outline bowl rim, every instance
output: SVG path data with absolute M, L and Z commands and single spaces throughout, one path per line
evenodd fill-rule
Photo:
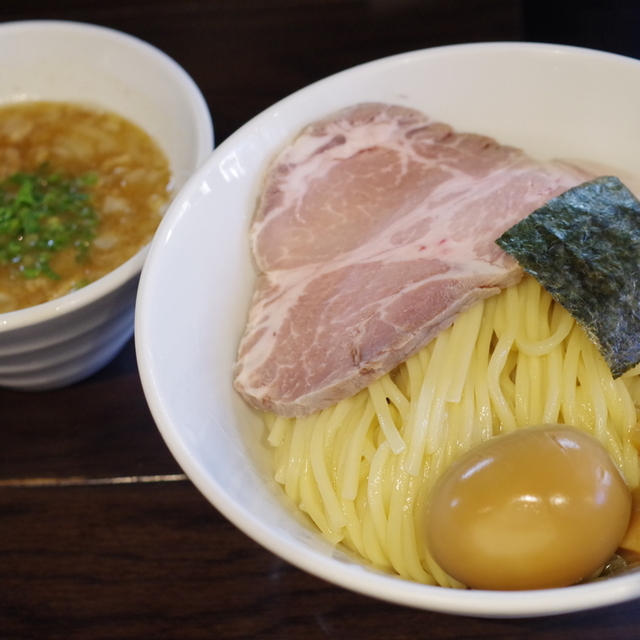
M 498 618 L 541 617 L 601 608 L 640 597 L 640 575 L 634 572 L 603 581 L 597 581 L 560 588 L 516 591 L 460 590 L 422 584 L 373 570 L 364 572 L 361 565 L 351 566 L 345 563 L 334 562 L 298 540 L 284 540 L 267 526 L 247 507 L 233 499 L 221 485 L 192 456 L 165 406 L 150 357 L 152 350 L 147 309 L 150 304 L 151 292 L 147 283 L 153 280 L 156 263 L 161 261 L 161 246 L 185 213 L 181 200 L 194 190 L 237 142 L 269 121 L 286 101 L 297 100 L 306 94 L 317 91 L 326 83 L 377 66 L 397 65 L 424 57 L 433 57 L 469 50 L 570 53 L 600 58 L 609 58 L 640 67 L 640 61 L 622 55 L 574 46 L 546 43 L 511 41 L 496 41 L 445 45 L 391 55 L 343 70 L 301 88 L 275 103 L 245 123 L 219 145 L 183 187 L 182 196 L 174 200 L 163 222 L 161 233 L 156 235 L 142 273 L 137 299 L 137 309 L 135 325 L 136 351 L 143 390 L 155 422 L 169 449 L 192 482 L 220 513 L 249 537 L 274 554 L 297 567 L 328 582 L 364 595 L 403 606 L 457 615 Z
M 0 38 L 6 33 L 64 33 L 81 34 L 92 33 L 111 40 L 117 43 L 122 43 L 164 66 L 182 88 L 190 103 L 195 117 L 196 128 L 199 133 L 197 150 L 198 166 L 206 160 L 211 153 L 214 146 L 214 135 L 212 119 L 205 99 L 197 84 L 181 65 L 162 50 L 140 38 L 113 28 L 80 21 L 53 19 L 36 19 L 11 21 L 0 24 Z M 0 314 L 0 333 L 31 326 L 50 319 L 64 315 L 93 303 L 139 275 L 149 251 L 150 241 L 129 259 L 97 280 L 79 289 L 52 300 L 36 305 Z M 10 100 L 1 100 L 0 105 L 11 104 Z M 179 189 L 172 198 L 178 198 Z

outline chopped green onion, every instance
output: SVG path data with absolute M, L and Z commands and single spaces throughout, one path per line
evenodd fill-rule
M 0 263 L 13 265 L 24 278 L 35 278 L 43 275 L 58 280 L 59 276 L 52 268 L 50 262 L 56 252 L 70 247 L 75 249 L 77 261 L 82 262 L 88 258 L 91 242 L 95 238 L 98 217 L 91 204 L 90 186 L 98 180 L 94 173 L 76 178 L 69 178 L 56 173 L 50 173 L 44 167 L 33 173 L 18 172 L 0 182 Z

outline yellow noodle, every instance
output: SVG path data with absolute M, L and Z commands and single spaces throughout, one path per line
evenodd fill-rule
M 593 417 L 594 415 L 593 423 L 595 428 L 594 435 L 605 445 L 607 437 L 607 406 L 602 387 L 602 383 L 597 374 L 596 357 L 600 356 L 591 348 L 591 344 L 583 333 L 581 337 L 582 347 L 581 351 L 584 365 L 583 374 L 580 378 L 581 386 L 588 391 L 588 398 L 592 407 Z
M 559 422 L 559 417 L 561 409 L 562 397 L 562 365 L 564 354 L 564 349 L 562 345 L 558 344 L 545 355 L 547 367 L 547 374 L 543 415 L 540 421 L 542 423 L 551 424 Z
M 623 451 L 624 465 L 623 469 L 624 475 L 628 483 L 632 487 L 637 488 L 640 483 L 640 470 L 638 464 L 638 452 L 633 443 L 630 439 L 625 439 L 623 446 Z
M 492 338 L 494 334 L 494 320 L 498 296 L 485 301 L 483 320 L 475 351 L 475 368 L 470 370 L 469 383 L 474 390 L 476 425 L 468 442 L 468 448 L 477 444 L 492 436 L 494 432 L 494 422 L 497 422 L 491 404 L 491 395 L 489 390 L 488 367 L 491 350 Z M 464 448 L 461 452 L 468 450 Z
M 407 578 L 409 574 L 403 547 L 402 526 L 403 512 L 406 505 L 407 475 L 400 468 L 396 474 L 394 460 L 387 459 L 389 470 L 388 480 L 393 483 L 393 491 L 390 492 L 385 533 L 389 558 L 394 569 L 400 576 Z
M 274 453 L 275 471 L 275 480 L 279 483 L 285 486 L 290 459 L 291 443 L 295 427 L 291 426 L 286 431 L 282 440 L 280 440 L 279 445 L 273 449 Z
M 545 338 L 536 341 L 532 341 L 521 335 L 518 336 L 517 345 L 519 351 L 528 355 L 535 356 L 543 355 L 549 353 L 563 342 L 573 327 L 574 321 L 571 315 L 567 313 L 561 315 L 561 322 L 554 333 Z
M 387 402 L 387 398 L 380 380 L 375 380 L 369 387 L 369 391 L 377 414 L 381 429 L 384 433 L 386 440 L 394 453 L 399 453 L 405 449 L 406 445 L 397 429 Z
M 351 500 L 355 499 L 360 481 L 360 474 L 364 441 L 373 419 L 375 412 L 372 404 L 367 394 L 362 392 L 357 395 L 359 402 L 355 404 L 351 420 L 344 430 L 344 435 L 340 449 L 340 456 L 336 472 L 337 479 L 336 490 L 342 499 Z
M 578 367 L 580 355 L 579 345 L 580 341 L 580 328 L 575 324 L 567 338 L 565 356 L 563 363 L 562 383 L 561 387 L 562 391 L 562 413 L 566 423 L 571 424 L 577 427 L 585 427 L 580 422 L 577 404 L 578 388 L 577 389 L 578 371 Z
M 277 448 L 283 441 L 290 426 L 290 420 L 280 416 L 276 416 L 271 427 L 268 439 L 269 444 Z
M 314 476 L 311 468 L 311 464 L 308 463 L 303 466 L 303 471 L 300 478 L 299 490 L 300 500 L 300 509 L 306 512 L 316 524 L 322 533 L 331 541 L 336 543 L 343 539 L 343 534 L 330 523 Z
M 337 424 L 330 444 L 326 442 L 325 447 L 330 454 L 327 463 L 336 493 L 341 497 L 343 492 L 344 476 L 348 468 L 348 454 L 349 450 L 348 443 L 363 415 L 363 409 L 367 399 L 367 394 L 362 392 L 353 397 L 346 415 L 333 414 L 332 421 L 336 420 Z
M 325 456 L 325 451 L 332 451 L 330 442 L 333 434 L 339 425 L 341 419 L 348 411 L 349 407 L 343 402 L 335 406 L 334 411 L 328 410 L 323 411 L 311 435 L 310 449 L 309 456 L 313 478 L 319 494 L 324 506 L 328 522 L 332 530 L 339 531 L 346 523 L 346 519 L 341 509 L 339 500 L 331 480 L 331 475 Z M 334 418 L 331 413 L 341 413 Z
M 447 402 L 459 402 L 467 375 L 471 359 L 481 326 L 483 316 L 484 302 L 480 301 L 468 311 L 460 316 L 452 327 L 450 340 L 457 352 L 451 360 L 452 376 L 447 389 L 446 398 Z
M 387 512 L 385 507 L 384 494 L 384 479 L 386 468 L 386 463 L 391 453 L 391 451 L 387 443 L 383 443 L 378 449 L 371 464 L 367 486 L 367 494 L 371 516 L 371 522 L 377 538 L 382 549 L 387 549 Z
M 383 550 L 376 533 L 371 511 L 367 511 L 362 518 L 363 546 L 365 550 L 363 557 L 373 565 L 381 569 L 392 572 L 393 568 Z
M 383 376 L 380 380 L 380 382 L 383 394 L 390 400 L 400 414 L 402 420 L 405 420 L 409 410 L 410 404 L 406 397 L 394 381 L 391 376 Z
M 308 417 L 300 419 L 294 422 L 293 431 L 286 468 L 284 472 L 285 478 L 284 483 L 286 492 L 296 504 L 300 501 L 299 487 L 305 459 L 306 459 L 306 451 L 305 440 L 309 438 L 313 431 L 313 426 L 317 419 L 317 415 L 313 415 Z
M 344 536 L 343 541 L 344 545 L 351 549 L 361 556 L 365 556 L 365 551 L 362 528 L 360 525 L 360 518 L 357 507 L 355 502 L 342 500 L 341 505 L 346 518 L 346 524 L 343 532 Z
M 410 439 L 410 443 L 405 461 L 405 467 L 409 473 L 416 475 L 419 471 L 425 449 L 435 448 L 441 434 L 441 423 L 439 419 L 444 401 L 444 395 L 448 381 L 443 374 L 444 363 L 449 343 L 450 330 L 445 330 L 432 342 L 433 347 L 418 397 L 410 412 L 408 424 L 406 430 Z

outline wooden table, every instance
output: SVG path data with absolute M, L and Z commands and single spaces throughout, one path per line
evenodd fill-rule
M 462 639 L 470 638 L 593 640 L 639 638 L 640 603 L 634 602 L 592 612 L 539 619 L 501 620 L 463 618 L 414 610 L 380 602 L 340 589 L 304 573 L 267 552 L 228 523 L 189 482 L 167 450 L 152 421 L 141 389 L 132 340 L 111 365 L 81 384 L 53 392 L 25 393 L 0 389 L 0 639 L 233 638 L 313 639 L 317 638 Z M 633 55 L 640 55 L 640 13 L 636 2 L 554 0 L 91 0 L 20 0 L 0 6 L 0 20 L 51 18 L 93 22 L 134 34 L 169 53 L 190 73 L 202 89 L 212 112 L 218 142 L 272 103 L 311 82 L 348 67 L 383 56 L 431 46 L 469 41 L 535 39 L 595 46 Z

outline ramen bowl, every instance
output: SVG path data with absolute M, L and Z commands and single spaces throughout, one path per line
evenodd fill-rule
M 213 133 L 210 115 L 203 96 L 191 78 L 176 62 L 154 47 L 134 37 L 109 29 L 91 25 L 60 21 L 25 21 L 0 24 L 0 59 L 5 61 L 0 79 L 0 103 L 7 104 L 32 100 L 76 103 L 107 110 L 128 119 L 149 134 L 161 148 L 169 162 L 175 193 L 184 184 L 197 167 L 212 152 Z M 51 301 L 24 309 L 0 314 L 0 385 L 17 389 L 36 390 L 60 387 L 83 379 L 109 362 L 133 334 L 134 307 L 139 275 L 148 250 L 147 246 L 110 273 L 83 288 Z
M 450 589 L 407 581 L 372 568 L 323 538 L 287 499 L 275 479 L 264 425 L 233 389 L 232 374 L 237 348 L 245 323 L 255 280 L 247 234 L 268 162 L 306 125 L 346 106 L 373 101 L 411 106 L 462 131 L 481 133 L 522 148 L 537 159 L 576 158 L 606 166 L 618 173 L 631 173 L 640 166 L 640 118 L 640 61 L 579 48 L 525 43 L 482 43 L 429 49 L 383 59 L 339 73 L 295 93 L 254 118 L 221 144 L 196 172 L 169 209 L 152 244 L 139 287 L 136 327 L 137 355 L 145 394 L 158 427 L 181 467 L 217 509 L 247 535 L 297 567 L 347 589 L 401 605 L 467 616 L 510 617 L 543 616 L 600 607 L 640 597 L 640 575 L 634 573 L 564 588 L 518 591 Z

